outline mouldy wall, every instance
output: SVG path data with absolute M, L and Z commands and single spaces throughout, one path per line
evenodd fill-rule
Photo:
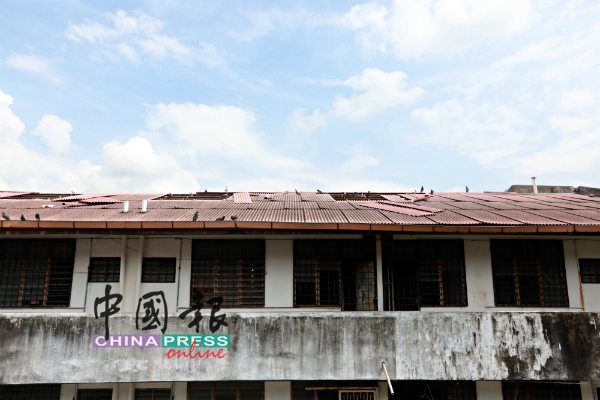
M 92 335 L 103 333 L 103 322 L 89 315 L 63 314 L 0 314 L 0 384 L 121 382 L 218 380 L 384 380 L 381 364 L 385 360 L 392 379 L 528 380 L 533 379 L 556 380 L 600 380 L 600 315 L 596 313 L 512 313 L 506 312 L 422 313 L 416 312 L 394 313 L 319 312 L 315 313 L 231 313 L 227 315 L 228 328 L 223 328 L 218 332 L 231 334 L 231 345 L 224 359 L 166 359 L 164 348 L 92 348 Z M 135 319 L 131 313 L 110 318 L 111 334 L 156 333 L 149 331 L 135 331 Z M 169 317 L 168 334 L 194 334 L 187 326 L 191 319 L 181 320 L 174 314 Z M 208 332 L 208 314 L 204 315 L 200 332 Z

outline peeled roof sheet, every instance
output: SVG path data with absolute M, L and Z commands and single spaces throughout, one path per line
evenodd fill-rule
M 30 194 L 34 194 L 39 192 L 29 192 L 9 191 L 3 191 L 1 192 L 0 193 L 0 198 L 7 198 L 21 195 Z
M 565 223 L 538 215 L 530 212 L 521 211 L 517 210 L 495 210 L 494 213 L 522 222 L 529 225 L 565 225 Z
M 353 209 L 345 209 L 341 211 L 346 217 L 350 223 L 378 224 L 392 224 L 392 221 L 381 213 L 373 209 L 363 209 L 359 210 Z
M 93 198 L 98 197 L 108 197 L 113 196 L 119 194 L 117 193 L 91 193 L 89 194 L 84 194 L 69 196 L 61 198 L 57 198 L 50 200 L 53 201 L 57 202 L 64 201 L 69 201 L 85 199 Z
M 385 204 L 375 203 L 364 203 L 360 206 L 373 208 L 407 215 L 420 216 L 426 216 L 434 213 L 422 211 L 409 208 L 394 206 Z
M 85 199 L 79 200 L 83 203 L 92 204 L 113 203 L 122 203 L 122 201 L 120 200 L 115 199 L 111 197 L 97 197 L 95 198 Z
M 514 219 L 503 216 L 492 212 L 481 210 L 458 210 L 454 212 L 472 219 L 486 224 L 497 225 L 523 225 L 523 223 Z
M 478 225 L 482 223 L 481 221 L 478 221 L 460 214 L 456 213 L 452 211 L 445 211 L 441 213 L 437 213 L 427 217 L 438 224 L 445 225 Z
M 236 192 L 238 193 L 234 193 L 233 198 L 234 203 L 239 203 L 237 204 L 244 203 L 250 203 L 252 202 L 250 196 L 251 195 L 247 192 Z
M 400 203 L 388 201 L 379 201 L 379 203 L 384 204 L 386 204 L 403 208 L 409 208 L 426 212 L 440 212 L 443 210 L 425 206 L 419 203 L 415 204 L 416 203 Z
M 452 203 L 452 206 L 460 210 L 490 210 L 490 207 L 487 206 L 485 202 L 466 202 L 460 201 L 462 202 L 458 202 Z
M 395 224 L 410 225 L 433 225 L 436 223 L 427 217 L 421 217 L 403 214 L 381 210 L 380 213 L 390 220 Z

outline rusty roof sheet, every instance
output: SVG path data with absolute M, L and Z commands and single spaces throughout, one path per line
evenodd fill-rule
M 552 219 L 540 216 L 531 212 L 522 211 L 516 210 L 494 210 L 493 212 L 500 215 L 516 220 L 528 225 L 565 225 L 565 223 Z
M 96 198 L 83 199 L 79 201 L 83 204 L 94 204 L 113 203 L 111 204 L 117 203 L 121 203 L 124 201 L 116 199 L 112 197 L 94 197 Z
M 30 194 L 36 194 L 39 192 L 29 192 L 11 191 L 0 191 L 0 198 L 7 198 L 21 195 Z
M 497 214 L 496 213 L 482 210 L 456 210 L 455 213 L 459 214 L 472 219 L 486 224 L 497 225 L 523 225 L 523 222 Z
M 403 214 L 381 210 L 380 212 L 386 217 L 396 224 L 409 225 L 435 225 L 436 223 L 432 220 L 428 218 L 423 216 L 421 217 Z M 433 215 L 432 213 L 427 215 Z
M 453 207 L 459 210 L 490 210 L 491 208 L 487 206 L 487 203 L 482 201 L 470 202 L 460 201 L 462 202 L 456 202 L 452 203 Z
M 457 213 L 453 211 L 445 211 L 441 213 L 437 213 L 427 217 L 437 224 L 444 225 L 478 225 L 483 223 L 481 222 Z
M 52 199 L 52 201 L 60 202 L 61 201 L 70 201 L 86 199 L 98 197 L 108 197 L 118 195 L 118 193 L 91 193 L 89 194 L 82 194 L 78 195 L 68 196 L 65 197 Z
M 392 224 L 392 221 L 380 212 L 376 210 L 372 209 L 363 209 L 359 210 L 355 209 L 344 209 L 340 211 L 346 216 L 346 217 L 350 223 L 375 224 Z
M 310 209 L 304 210 L 305 221 L 311 223 L 349 223 L 348 219 L 344 215 L 341 210 L 332 210 Z
M 384 204 L 386 204 L 403 208 L 409 208 L 422 211 L 429 212 L 440 212 L 444 210 L 440 209 L 434 208 L 432 207 L 428 207 L 421 205 L 417 205 L 414 203 L 406 203 L 408 202 L 400 203 L 388 201 L 379 201 L 379 203 Z
M 596 225 L 600 224 L 600 218 L 596 220 L 588 218 L 578 215 L 556 210 L 545 210 L 543 211 L 531 211 L 530 213 L 564 222 L 568 224 L 579 225 Z
M 401 207 L 399 203 L 398 206 L 386 204 L 374 203 L 361 203 L 360 206 L 373 208 L 402 214 L 416 216 L 424 216 L 431 215 L 434 213 L 403 207 Z

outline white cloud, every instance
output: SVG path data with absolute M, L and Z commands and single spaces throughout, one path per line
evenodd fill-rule
M 86 41 L 103 47 L 102 54 L 111 61 L 120 60 L 119 55 L 134 64 L 140 64 L 142 55 L 146 55 L 156 60 L 162 60 L 168 58 L 172 58 L 183 64 L 191 64 L 196 61 L 210 68 L 224 64 L 223 53 L 214 46 L 202 41 L 197 48 L 183 44 L 177 38 L 161 34 L 164 26 L 164 21 L 149 16 L 141 11 L 128 12 L 119 9 L 114 13 L 108 13 L 106 16 L 113 26 L 104 25 L 86 19 L 82 24 L 69 23 L 69 28 L 66 32 L 66 36 L 70 39 L 80 43 Z
M 388 73 L 375 68 L 366 68 L 362 74 L 350 77 L 343 84 L 350 87 L 356 91 L 366 92 L 360 95 L 354 94 L 349 97 L 339 96 L 335 99 L 331 113 L 339 117 L 346 118 L 352 121 L 356 121 L 364 118 L 372 114 L 384 111 L 390 107 L 403 104 L 410 104 L 414 102 L 426 92 L 422 89 L 417 87 L 406 89 L 407 74 L 399 71 L 395 71 Z
M 61 81 L 51 73 L 51 67 L 53 63 L 45 57 L 33 55 L 14 54 L 7 59 L 9 65 L 14 68 L 41 75 L 55 82 Z
M 562 98 L 560 99 L 559 106 L 562 110 L 567 111 L 577 109 L 595 103 L 595 96 L 594 92 L 590 89 L 583 89 L 581 90 L 575 90 L 569 91 L 563 94 Z
M 338 21 L 341 25 L 357 32 L 357 41 L 367 49 L 385 53 L 389 51 L 398 59 L 425 58 L 453 55 L 475 47 L 490 40 L 503 38 L 527 28 L 534 17 L 532 7 L 529 0 L 492 0 L 483 2 L 478 0 L 425 0 L 421 1 L 395 0 L 391 7 L 380 6 L 371 2 L 355 6 Z
M 313 110 L 312 114 L 307 114 L 307 109 L 306 108 L 302 109 L 299 109 L 294 112 L 288 120 L 288 125 L 295 131 L 305 133 L 309 133 L 319 129 L 324 129 L 327 125 L 327 120 L 325 116 L 317 109 Z
M 44 115 L 42 119 L 38 124 L 32 134 L 41 138 L 41 140 L 45 142 L 53 153 L 65 153 L 71 149 L 71 142 L 70 133 L 74 130 L 68 121 L 61 119 L 54 115 Z

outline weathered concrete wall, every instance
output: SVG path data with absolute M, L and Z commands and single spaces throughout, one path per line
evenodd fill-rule
M 416 312 L 332 313 L 260 313 L 228 314 L 228 327 L 219 331 L 231 334 L 231 346 L 223 359 L 167 359 L 165 348 L 93 348 L 92 335 L 103 333 L 103 322 L 85 314 L 0 314 L 0 384 L 38 383 L 182 381 L 201 380 L 384 380 L 380 362 L 385 361 L 392 379 L 427 379 L 494 380 L 513 379 L 600 380 L 600 315 L 596 313 L 510 313 L 506 312 L 422 313 Z M 158 333 L 135 331 L 134 314 L 110 317 L 111 334 Z M 168 334 L 192 334 L 186 323 L 173 315 L 169 319 Z M 208 332 L 208 317 L 202 320 L 202 332 Z

